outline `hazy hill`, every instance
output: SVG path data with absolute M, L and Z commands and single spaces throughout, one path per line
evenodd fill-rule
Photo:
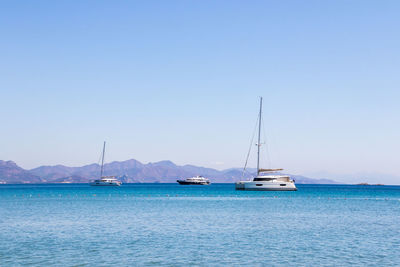
M 38 176 L 35 175 L 28 171 L 23 169 L 17 165 L 17 164 L 12 161 L 6 161 L 0 160 L 0 180 L 1 182 L 12 183 L 38 183 L 42 182 L 42 179 Z
M 145 182 L 150 183 L 154 182 L 169 183 L 174 183 L 177 179 L 191 177 L 197 175 L 202 175 L 211 179 L 213 183 L 224 182 L 233 182 L 242 179 L 242 169 L 238 168 L 233 168 L 221 171 L 214 169 L 189 165 L 179 166 L 170 161 L 163 161 L 144 164 L 134 159 L 120 162 L 116 161 L 104 165 L 104 175 L 113 175 L 117 176 L 125 183 Z M 62 165 L 46 166 L 42 166 L 29 170 L 25 170 L 18 166 L 13 161 L 0 161 L 0 181 L 4 181 L 8 183 L 38 183 L 42 182 L 53 183 L 65 182 L 78 183 L 85 183 L 90 180 L 98 178 L 100 174 L 100 165 L 96 164 L 92 164 L 79 167 L 70 167 Z M 293 176 L 297 183 L 335 183 L 334 181 L 325 179 L 313 179 L 301 176 Z M 249 169 L 250 173 L 246 173 L 245 178 L 248 178 L 254 175 L 255 169 Z

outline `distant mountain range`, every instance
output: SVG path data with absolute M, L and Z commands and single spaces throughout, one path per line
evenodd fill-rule
M 179 166 L 170 161 L 163 161 L 144 164 L 134 159 L 120 162 L 115 161 L 104 165 L 104 175 L 112 175 L 116 176 L 124 183 L 175 183 L 177 179 L 190 177 L 200 175 L 210 178 L 213 183 L 231 183 L 242 179 L 242 169 L 234 168 L 220 171 L 215 169 L 189 165 Z M 96 164 L 92 164 L 79 167 L 70 167 L 62 165 L 48 166 L 42 166 L 29 170 L 25 170 L 12 161 L 4 161 L 0 160 L 0 183 L 86 183 L 91 180 L 98 178 L 100 173 L 100 165 Z M 294 175 L 290 175 L 300 184 L 333 184 L 338 182 L 326 179 L 314 179 L 302 176 Z M 245 178 L 253 177 L 255 169 L 249 169 L 250 173 L 246 173 Z

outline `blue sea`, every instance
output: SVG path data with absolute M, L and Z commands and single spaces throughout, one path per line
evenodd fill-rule
M 209 186 L 184 186 L 172 184 L 125 184 L 120 187 L 91 187 L 85 184 L 0 185 L 0 266 L 224 266 L 380 266 L 400 266 L 400 186 L 311 185 L 298 185 L 298 192 L 257 192 L 235 191 L 233 184 L 213 184 Z

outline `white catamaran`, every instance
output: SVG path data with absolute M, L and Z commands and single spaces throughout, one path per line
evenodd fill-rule
M 104 141 L 103 147 L 102 158 L 101 170 L 100 179 L 95 180 L 90 182 L 89 184 L 92 186 L 120 186 L 122 183 L 115 178 L 115 176 L 103 176 L 104 164 L 105 146 L 106 142 Z
M 262 98 L 260 98 L 260 109 L 258 117 L 258 125 L 257 162 L 257 175 L 252 180 L 242 181 L 236 182 L 235 186 L 236 190 L 267 191 L 296 191 L 297 189 L 293 180 L 290 179 L 290 176 L 277 173 L 275 173 L 284 169 L 264 169 L 260 168 L 260 148 L 261 144 L 260 139 L 261 128 L 262 112 Z M 245 165 L 244 170 L 245 172 L 246 167 Z M 247 165 L 247 159 L 246 162 Z

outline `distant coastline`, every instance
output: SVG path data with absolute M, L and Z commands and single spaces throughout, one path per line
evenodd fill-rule
M 386 184 L 383 184 L 379 183 L 375 184 L 371 184 L 364 182 L 360 183 L 354 185 L 367 185 L 378 186 L 382 186 Z
M 105 175 L 114 175 L 123 183 L 175 183 L 179 179 L 201 175 L 210 179 L 212 183 L 233 183 L 241 179 L 249 179 L 255 175 L 255 169 L 250 167 L 243 178 L 243 168 L 233 168 L 221 170 L 192 165 L 177 165 L 168 160 L 148 163 L 144 164 L 134 159 L 123 161 L 115 161 L 104 165 L 105 171 Z M 84 184 L 99 177 L 100 171 L 100 164 L 91 164 L 78 167 L 70 167 L 62 165 L 46 166 L 41 166 L 30 170 L 24 169 L 12 161 L 8 161 L 0 160 L 0 184 L 64 184 L 79 183 Z M 296 184 L 345 184 L 345 183 L 323 178 L 312 178 L 300 175 L 296 175 L 284 173 L 290 175 L 296 182 Z M 378 186 L 388 185 L 381 183 L 373 183 L 361 182 L 353 185 Z
M 179 179 L 201 175 L 210 179 L 212 183 L 232 183 L 242 179 L 249 179 L 255 175 L 255 169 L 250 168 L 244 176 L 242 168 L 232 168 L 224 170 L 219 170 L 191 165 L 177 165 L 168 160 L 144 164 L 134 159 L 123 161 L 115 161 L 104 165 L 105 175 L 111 175 L 115 176 L 123 183 L 175 183 Z M 100 174 L 100 164 L 93 164 L 77 167 L 70 167 L 62 165 L 46 166 L 42 166 L 28 170 L 22 168 L 12 161 L 6 161 L 0 160 L 0 183 L 13 184 L 50 184 L 87 183 L 90 181 L 98 178 Z M 318 179 L 310 178 L 305 176 L 288 174 L 296 181 L 296 184 L 341 184 L 337 182 L 329 179 Z

